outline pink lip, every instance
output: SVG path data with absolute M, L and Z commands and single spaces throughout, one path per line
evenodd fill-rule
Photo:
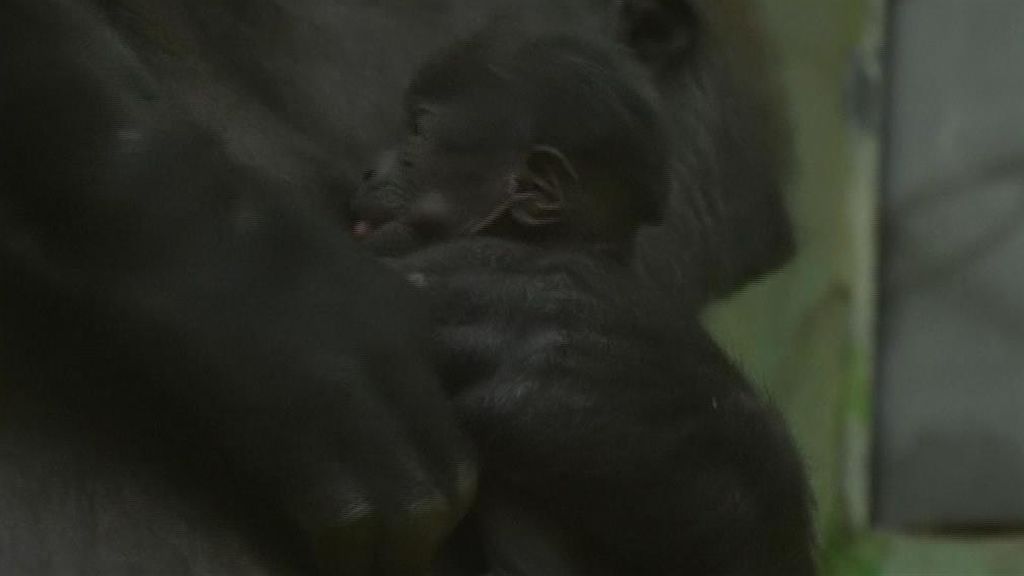
M 373 226 L 368 221 L 360 220 L 354 223 L 351 230 L 351 234 L 355 239 L 360 240 L 365 238 L 373 231 Z

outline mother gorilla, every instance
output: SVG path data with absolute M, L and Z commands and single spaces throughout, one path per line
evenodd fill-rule
M 506 12 L 628 45 L 658 81 L 677 141 L 677 184 L 670 219 L 642 239 L 639 267 L 653 285 L 697 306 L 784 262 L 791 250 L 790 230 L 781 205 L 785 141 L 746 1 L 615 0 L 8 0 L 0 17 L 0 417 L 0 572 L 14 574 L 115 573 L 200 574 L 310 573 L 316 556 L 341 574 L 420 574 L 473 496 L 474 465 L 424 354 L 421 312 L 404 286 L 357 252 L 341 231 L 345 199 L 377 150 L 396 136 L 400 95 L 410 75 L 431 51 Z

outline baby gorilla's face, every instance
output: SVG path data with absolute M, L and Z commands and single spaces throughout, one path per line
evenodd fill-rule
M 514 156 L 511 142 L 498 130 L 494 130 L 484 103 L 466 94 L 441 102 L 410 95 L 408 99 L 406 135 L 400 145 L 382 156 L 377 166 L 365 174 L 363 185 L 354 197 L 351 206 L 355 223 L 351 233 L 372 252 L 381 256 L 399 256 L 429 243 L 469 233 L 476 224 L 487 218 L 507 193 Z

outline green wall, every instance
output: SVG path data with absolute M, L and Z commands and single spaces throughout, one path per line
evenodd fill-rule
M 1024 576 L 1024 538 L 971 540 L 876 533 L 870 529 L 867 518 L 873 345 L 876 198 L 878 193 L 879 144 L 877 122 L 857 119 L 852 101 L 879 103 L 884 12 L 883 0 L 760 0 L 763 17 L 774 42 L 790 106 L 796 145 L 796 176 L 788 196 L 801 250 L 789 266 L 708 312 L 707 322 L 720 341 L 784 411 L 808 465 L 817 502 L 824 575 L 934 576 Z

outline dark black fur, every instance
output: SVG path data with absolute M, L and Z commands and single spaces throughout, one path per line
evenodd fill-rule
M 5 9 L 0 38 L 4 60 L 0 82 L 19 89 L 4 92 L 0 213 L 3 233 L 0 245 L 0 350 L 5 388 L 0 446 L 0 572 L 15 574 L 68 573 L 245 573 L 254 568 L 310 571 L 316 562 L 335 565 L 343 573 L 407 573 L 420 571 L 471 495 L 473 467 L 420 343 L 420 314 L 406 287 L 356 251 L 336 223 L 303 205 L 280 174 L 252 170 L 220 137 L 186 117 L 128 47 L 83 6 L 29 2 Z
M 659 130 L 660 117 L 646 87 L 647 80 L 617 55 L 615 46 L 571 37 L 521 35 L 519 27 L 514 35 L 494 31 L 448 50 L 417 75 L 407 97 L 409 131 L 392 166 L 372 175 L 356 202 L 356 210 L 393 218 L 377 222 L 365 241 L 373 249 L 412 251 L 392 263 L 430 295 L 442 379 L 453 396 L 460 417 L 478 446 L 481 467 L 480 504 L 447 552 L 445 569 L 455 574 L 694 574 L 808 576 L 814 573 L 814 541 L 808 491 L 802 467 L 780 417 L 752 389 L 700 327 L 694 310 L 670 303 L 659 291 L 645 287 L 629 268 L 636 234 L 643 223 L 661 220 L 670 150 Z M 508 194 L 528 203 L 535 191 L 542 196 L 548 219 L 516 218 Z M 548 176 L 527 161 L 539 144 L 567 163 Z M 490 214 L 487 228 L 466 228 Z M 613 205 L 611 221 L 598 208 Z
M 668 304 L 660 293 L 643 288 L 622 264 L 579 248 L 554 248 L 495 238 L 472 238 L 440 244 L 400 260 L 401 269 L 423 275 L 417 280 L 433 299 L 436 343 L 460 417 L 477 444 L 481 459 L 480 507 L 449 557 L 466 560 L 465 548 L 480 547 L 477 563 L 461 567 L 454 574 L 479 574 L 484 567 L 499 574 L 697 574 L 803 576 L 814 574 L 814 540 L 808 489 L 799 457 L 779 415 L 756 393 L 707 335 L 691 312 Z
M 477 29 L 496 12 L 530 14 L 540 21 L 629 43 L 667 101 L 673 139 L 692 146 L 674 162 L 678 173 L 666 226 L 640 239 L 644 272 L 663 286 L 686 286 L 697 302 L 728 291 L 778 264 L 788 252 L 788 227 L 781 211 L 774 125 L 757 70 L 729 38 L 752 39 L 741 2 L 664 3 L 648 0 L 375 0 L 250 0 L 11 0 L 0 11 L 0 357 L 3 372 L 0 485 L 0 573 L 285 573 L 312 569 L 311 547 L 336 560 L 344 574 L 420 574 L 470 492 L 465 450 L 421 350 L 416 305 L 398 282 L 358 254 L 335 222 L 373 152 L 395 136 L 400 93 L 427 52 Z

